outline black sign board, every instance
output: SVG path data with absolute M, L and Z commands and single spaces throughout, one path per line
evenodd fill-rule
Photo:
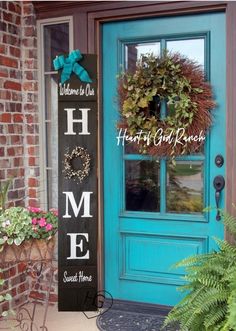
M 96 174 L 97 164 L 97 62 L 96 55 L 83 55 L 83 59 L 79 63 L 88 73 L 93 83 L 82 82 L 73 72 L 69 80 L 62 84 L 58 82 L 58 108 L 59 160 L 59 176 L 58 180 L 59 194 L 58 202 L 59 216 L 58 266 L 59 272 L 58 311 L 96 311 L 97 275 L 97 178 Z

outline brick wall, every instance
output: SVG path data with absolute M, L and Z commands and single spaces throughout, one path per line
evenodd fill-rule
M 26 263 L 18 263 L 20 264 L 15 264 L 1 265 L 2 272 L 0 274 L 0 278 L 5 280 L 3 285 L 0 288 L 0 294 L 4 294 L 8 293 L 12 295 L 13 299 L 10 301 L 5 301 L 0 304 L 0 317 L 2 312 L 10 309 L 14 309 L 19 306 L 27 302 L 28 300 L 29 282 L 26 273 L 24 273 L 26 269 Z
M 0 279 L 5 279 L 4 284 L 0 288 L 0 294 L 4 295 L 4 294 L 8 293 L 12 295 L 13 299 L 9 301 L 0 302 L 0 317 L 2 312 L 10 309 L 14 310 L 18 307 L 28 302 L 45 302 L 50 280 L 52 281 L 51 288 L 49 296 L 49 300 L 50 304 L 56 304 L 58 299 L 57 292 L 57 283 L 58 281 L 57 264 L 53 265 L 52 272 L 49 266 L 43 268 L 42 274 L 38 278 L 36 271 L 37 269 L 34 268 L 33 263 L 28 263 L 22 262 L 20 263 L 0 265 L 1 272 L 0 273 Z M 38 263 L 37 268 L 41 267 Z M 1 324 L 1 317 L 0 322 Z
M 39 126 L 38 103 L 37 60 L 36 19 L 33 6 L 31 2 L 2 1 L 0 4 L 0 61 L 0 181 L 10 177 L 14 177 L 12 188 L 9 192 L 9 201 L 15 205 L 24 205 L 37 206 L 39 203 L 38 195 L 39 181 Z
M 39 156 L 39 125 L 37 59 L 37 46 L 36 19 L 33 6 L 30 1 L 1 1 L 0 4 L 0 181 L 3 182 L 7 179 L 13 176 L 13 183 L 8 195 L 9 205 L 35 206 L 39 206 L 39 187 L 40 179 Z M 0 293 L 9 290 L 14 297 L 10 303 L 6 303 L 0 304 L 0 311 L 8 308 L 9 304 L 14 308 L 34 296 L 39 297 L 45 293 L 45 288 L 42 287 L 30 294 L 29 285 L 32 285 L 32 279 L 31 275 L 25 274 L 26 264 L 14 264 L 16 265 L 2 266 L 4 269 L 3 275 L 6 280 L 4 286 L 0 289 Z M 56 279 L 54 280 L 53 287 L 50 298 L 54 303 L 57 299 Z

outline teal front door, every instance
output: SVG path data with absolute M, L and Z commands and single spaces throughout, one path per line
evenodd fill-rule
M 213 236 L 224 238 L 224 226 L 216 220 L 216 209 L 208 213 L 202 211 L 207 206 L 216 207 L 213 179 L 218 175 L 225 176 L 225 164 L 219 168 L 215 162 L 215 157 L 221 154 L 225 160 L 225 65 L 225 17 L 223 13 L 207 14 L 157 18 L 107 23 L 103 24 L 103 140 L 104 162 L 104 192 L 105 288 L 116 299 L 126 300 L 165 305 L 173 305 L 181 299 L 181 295 L 176 289 L 183 281 L 184 270 L 170 268 L 174 263 L 188 256 L 207 252 L 216 248 Z M 118 132 L 116 126 L 119 119 L 119 106 L 117 88 L 117 74 L 124 68 L 132 68 L 140 56 L 145 53 L 159 54 L 165 49 L 183 54 L 200 63 L 213 87 L 217 107 L 213 111 L 213 122 L 204 147 L 201 153 L 178 157 L 175 168 L 167 158 L 155 158 L 148 155 L 134 154 L 131 144 L 117 146 Z M 224 190 L 220 200 L 220 207 L 224 207 Z

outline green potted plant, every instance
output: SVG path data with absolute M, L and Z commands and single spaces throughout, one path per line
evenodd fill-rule
M 204 254 L 191 257 L 179 262 L 176 267 L 186 267 L 186 276 L 183 276 L 187 284 L 180 287 L 180 291 L 186 291 L 187 293 L 183 300 L 172 309 L 165 321 L 164 326 L 173 324 L 178 325 L 178 330 L 183 331 L 232 331 L 236 330 L 236 247 L 235 240 L 232 244 L 224 240 L 215 239 L 219 247 L 219 250 Z M 236 241 L 236 218 L 225 212 L 221 212 L 222 218 L 226 227 Z
M 0 247 L 2 246 L 1 258 L 2 262 L 7 262 L 29 260 L 42 260 L 49 259 L 52 257 L 54 245 L 54 237 L 58 228 L 58 218 L 57 211 L 53 209 L 49 211 L 44 211 L 39 208 L 31 207 L 27 208 L 21 207 L 10 207 L 3 211 L 0 216 Z

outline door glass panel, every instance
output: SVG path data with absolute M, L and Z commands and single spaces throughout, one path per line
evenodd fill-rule
M 160 201 L 159 166 L 159 162 L 153 161 L 125 161 L 125 198 L 126 210 L 133 211 L 145 211 L 156 212 L 160 211 Z
M 204 48 L 205 42 L 204 38 L 198 38 L 200 39 L 195 39 L 175 40 L 167 41 L 167 49 L 172 52 L 178 52 L 183 55 L 184 55 L 190 59 L 197 62 L 204 67 L 205 63 L 204 59 L 205 57 L 205 52 Z
M 136 67 L 136 61 L 140 59 L 142 55 L 149 53 L 150 54 L 151 53 L 154 55 L 159 55 L 160 53 L 160 42 L 154 42 L 152 43 L 138 43 L 126 44 L 125 49 L 126 69 L 129 69 L 130 71 L 134 71 Z
M 167 212 L 184 213 L 201 213 L 204 207 L 203 198 L 203 161 L 177 161 L 174 167 L 169 161 L 167 168 Z

